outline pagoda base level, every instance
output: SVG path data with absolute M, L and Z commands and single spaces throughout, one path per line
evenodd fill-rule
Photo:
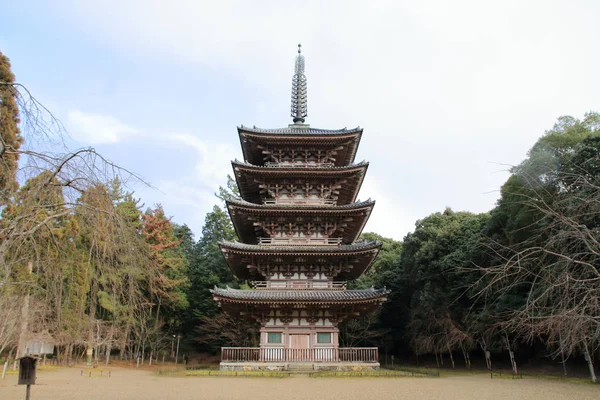
M 360 372 L 367 371 L 374 371 L 380 368 L 379 362 L 220 362 L 220 370 L 225 371 L 277 371 L 296 372 L 300 373 L 305 372 L 330 371 L 356 371 Z

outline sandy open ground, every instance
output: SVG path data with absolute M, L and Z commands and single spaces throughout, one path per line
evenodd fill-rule
M 110 377 L 100 377 L 99 371 L 94 371 L 92 378 L 82 376 L 79 368 L 67 368 L 58 370 L 38 372 L 37 384 L 32 387 L 31 400 L 49 399 L 82 400 L 111 399 L 245 399 L 312 399 L 327 400 L 372 399 L 382 400 L 393 399 L 433 399 L 448 400 L 452 399 L 505 400 L 527 399 L 552 400 L 600 399 L 600 386 L 534 379 L 490 379 L 485 375 L 456 376 L 437 378 L 310 378 L 306 375 L 289 378 L 183 377 L 160 377 L 148 371 L 112 368 Z M 0 381 L 0 400 L 25 399 L 25 386 L 17 386 L 17 375 L 8 375 L 4 381 Z

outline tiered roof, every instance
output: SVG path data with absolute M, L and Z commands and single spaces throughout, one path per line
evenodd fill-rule
M 371 200 L 336 206 L 326 205 L 298 205 L 288 204 L 284 205 L 274 204 L 256 204 L 241 200 L 228 200 L 226 204 L 233 222 L 236 232 L 242 243 L 257 244 L 259 237 L 264 236 L 261 229 L 255 225 L 256 217 L 268 215 L 292 218 L 316 216 L 320 214 L 324 217 L 345 217 L 346 228 L 337 237 L 341 237 L 343 244 L 349 244 L 355 241 L 362 231 L 376 202 Z
M 340 166 L 348 165 L 354 162 L 354 161 L 363 130 L 359 127 L 352 129 L 329 130 L 312 128 L 304 126 L 297 127 L 291 126 L 286 128 L 274 129 L 249 128 L 242 125 L 238 129 L 239 136 L 244 158 L 249 163 L 255 165 L 263 165 L 264 161 L 262 147 L 269 145 L 287 146 L 298 145 L 309 147 L 343 147 L 338 151 L 335 165 Z
M 377 256 L 382 244 L 376 241 L 374 242 L 361 242 L 349 245 L 331 246 L 266 246 L 252 245 L 236 242 L 220 242 L 219 246 L 228 264 L 235 275 L 242 279 L 250 279 L 254 276 L 252 271 L 248 269 L 248 259 L 254 257 L 279 256 L 283 262 L 293 262 L 296 258 L 301 257 L 310 263 L 322 257 L 328 257 L 333 265 L 337 265 L 339 261 L 352 260 L 352 269 L 342 272 L 335 278 L 347 280 L 356 279 L 366 272 Z
M 347 179 L 339 191 L 337 204 L 348 204 L 355 201 L 365 176 L 369 163 L 364 161 L 360 163 L 341 166 L 336 166 L 325 168 L 317 166 L 297 165 L 289 164 L 284 166 L 274 167 L 259 166 L 236 160 L 231 162 L 234 171 L 237 184 L 242 198 L 248 202 L 259 203 L 263 200 L 260 194 L 260 189 L 258 185 L 257 177 L 273 178 L 274 177 L 284 177 L 288 179 L 298 179 L 304 177 L 316 177 L 329 180 L 340 179 Z
M 358 290 L 244 290 L 228 288 L 222 289 L 216 287 L 212 291 L 215 295 L 219 296 L 221 302 L 233 302 L 254 303 L 258 304 L 297 305 L 309 303 L 328 304 L 348 304 L 377 303 L 385 301 L 389 291 L 385 289 L 374 289 L 374 288 Z
M 244 160 L 231 162 L 242 200 L 228 200 L 226 204 L 240 242 L 220 242 L 219 246 L 233 272 L 242 279 L 256 278 L 263 267 L 257 264 L 269 262 L 289 264 L 341 266 L 335 279 L 356 279 L 369 268 L 381 248 L 380 242 L 355 242 L 362 231 L 376 203 L 371 200 L 355 202 L 368 167 L 366 162 L 353 164 L 363 131 L 361 128 L 331 130 L 312 128 L 304 122 L 307 114 L 306 95 L 306 78 L 304 74 L 304 58 L 300 53 L 296 59 L 291 114 L 295 123 L 284 128 L 268 129 L 241 126 L 237 128 Z M 303 307 L 307 305 L 322 306 L 345 314 L 372 310 L 385 299 L 389 291 L 382 289 L 351 290 L 313 287 L 307 290 L 277 288 L 267 285 L 267 289 L 245 290 L 228 288 L 211 290 L 215 299 L 229 311 L 247 314 L 266 307 Z M 300 180 L 304 179 L 336 182 L 335 199 L 328 204 L 300 204 L 296 202 L 263 204 L 268 195 L 261 195 L 261 185 L 269 185 L 277 179 Z M 263 224 L 270 224 L 273 233 L 275 224 L 307 224 L 311 222 L 334 227 L 323 237 L 299 237 L 300 240 L 316 239 L 317 245 L 308 245 L 309 242 L 287 242 L 291 245 L 276 245 L 276 241 L 258 241 L 262 238 L 273 239 L 263 228 Z M 307 153 L 305 162 L 283 162 L 272 154 L 283 154 L 291 149 Z M 307 157 L 311 152 L 319 154 L 316 161 Z M 319 162 L 322 152 L 327 162 Z M 287 238 L 276 238 L 283 243 Z

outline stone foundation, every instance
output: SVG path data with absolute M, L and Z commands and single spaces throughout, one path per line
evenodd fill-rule
M 324 362 L 312 363 L 308 362 L 304 363 L 272 362 L 220 362 L 220 370 L 227 371 L 277 371 L 300 372 L 329 371 L 374 371 L 379 369 L 380 363 L 363 363 L 341 362 Z

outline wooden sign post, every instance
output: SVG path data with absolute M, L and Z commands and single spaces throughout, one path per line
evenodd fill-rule
M 30 400 L 30 386 L 35 383 L 36 378 L 36 374 L 37 358 L 26 356 L 19 359 L 19 370 L 18 385 L 27 385 L 26 390 L 26 400 Z

